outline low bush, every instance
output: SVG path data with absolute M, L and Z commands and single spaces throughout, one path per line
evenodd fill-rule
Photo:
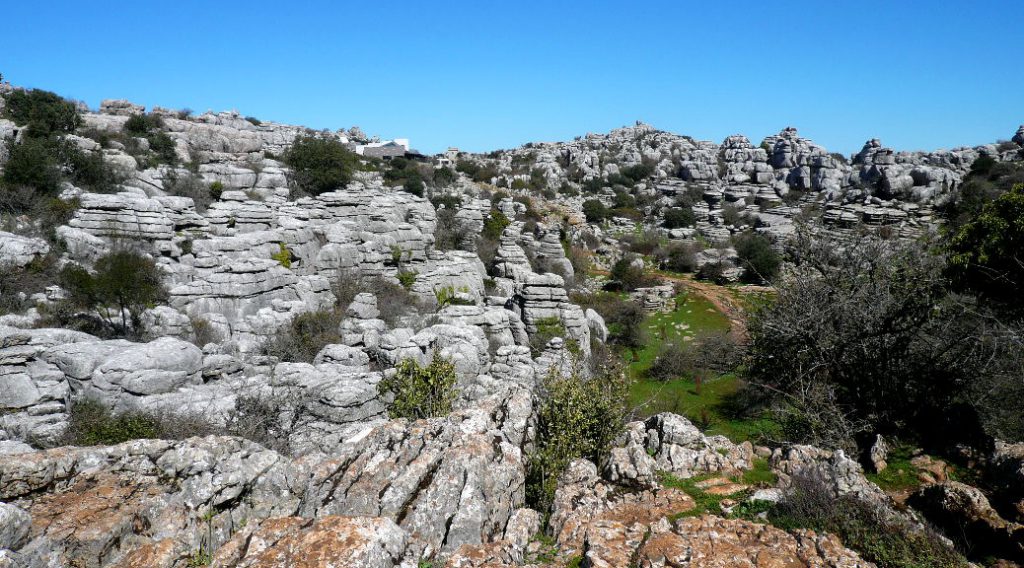
M 735 370 L 740 364 L 742 357 L 742 348 L 726 333 L 712 333 L 700 336 L 689 342 L 669 342 L 663 345 L 648 371 L 648 376 L 654 380 L 669 381 L 681 378 L 703 378 Z
M 57 443 L 61 445 L 88 446 L 117 444 L 136 439 L 157 439 L 178 440 L 196 436 L 202 436 L 225 433 L 224 428 L 217 428 L 199 415 L 167 412 L 159 413 L 140 411 L 126 411 L 115 413 L 105 403 L 89 398 L 73 401 L 70 405 L 68 415 L 68 425 Z
M 743 273 L 741 277 L 745 282 L 752 283 L 770 282 L 776 278 L 779 272 L 782 261 L 780 254 L 774 249 L 766 237 L 754 232 L 745 232 L 735 238 L 734 243 Z
M 553 371 L 547 375 L 540 390 L 535 430 L 534 448 L 527 458 L 526 502 L 530 507 L 543 513 L 550 513 L 559 477 L 573 459 L 585 458 L 601 466 L 606 459 L 612 443 L 624 426 L 627 413 L 628 383 L 620 368 L 612 367 L 588 379 L 575 374 L 563 375 Z
M 358 155 L 350 151 L 338 140 L 332 137 L 310 134 L 298 136 L 283 156 L 284 160 L 293 170 L 293 182 L 303 191 L 315 195 L 343 187 L 349 182 L 359 163 Z
M 617 282 L 622 289 L 629 291 L 655 284 L 657 279 L 649 277 L 641 266 L 635 265 L 631 259 L 627 258 L 622 258 L 614 264 L 610 272 L 610 277 L 613 281 Z
M 966 559 L 933 530 L 917 526 L 901 517 L 886 513 L 876 506 L 851 495 L 835 497 L 827 486 L 820 480 L 804 476 L 794 476 L 792 487 L 783 500 L 768 510 L 770 524 L 786 530 L 807 529 L 834 534 L 842 541 L 843 545 L 857 552 L 866 560 L 873 562 L 881 568 L 941 568 L 968 567 Z
M 212 186 L 208 186 L 200 175 L 189 172 L 182 174 L 175 170 L 169 170 L 163 182 L 164 190 L 171 195 L 192 198 L 197 211 L 202 212 L 214 201 Z
M 530 337 L 530 344 L 532 352 L 535 357 L 542 353 L 552 338 L 559 337 L 566 338 L 566 333 L 565 328 L 561 321 L 558 317 L 547 317 L 537 320 L 535 323 L 537 330 Z
M 571 300 L 585 309 L 593 309 L 603 317 L 609 333 L 608 341 L 613 344 L 630 348 L 642 347 L 645 341 L 644 332 L 642 325 L 645 315 L 643 309 L 635 302 L 623 298 L 616 294 L 607 292 L 601 292 L 594 294 L 572 294 Z
M 27 128 L 26 133 L 30 138 L 45 138 L 55 134 L 72 133 L 82 122 L 75 104 L 51 92 L 37 89 L 31 90 L 14 90 L 6 95 L 3 116 L 13 121 L 16 125 Z
M 692 210 L 688 208 L 675 207 L 666 209 L 664 213 L 664 217 L 663 226 L 670 229 L 688 227 L 692 227 L 696 222 L 696 217 Z
M 261 346 L 261 352 L 265 355 L 273 356 L 283 361 L 311 363 L 317 354 L 327 345 L 342 343 L 338 328 L 344 314 L 339 310 L 335 309 L 302 313 L 294 317 L 290 324 L 279 329 L 277 333 L 265 340 Z
M 391 418 L 406 418 L 414 420 L 418 419 L 445 416 L 450 413 L 458 393 L 455 387 L 458 379 L 454 363 L 435 352 L 430 364 L 424 367 L 412 359 L 401 360 L 396 366 L 396 373 L 378 383 L 378 392 L 383 396 L 392 399 L 388 404 L 388 413 Z
M 404 316 L 416 313 L 420 308 L 420 304 L 416 297 L 403 286 L 380 276 L 364 276 L 357 270 L 340 270 L 332 286 L 332 291 L 336 298 L 338 310 L 343 313 L 358 293 L 371 293 L 376 296 L 381 318 L 391 326 L 399 324 Z
M 124 124 L 122 128 L 125 133 L 134 136 L 143 137 L 154 131 L 161 129 L 164 125 L 162 118 L 160 116 L 152 114 L 132 114 Z
M 94 271 L 90 272 L 78 265 L 69 265 L 62 270 L 60 277 L 61 283 L 67 294 L 67 299 L 63 301 L 71 307 L 91 312 L 102 321 L 109 334 L 116 336 L 140 337 L 142 333 L 141 315 L 144 310 L 166 300 L 167 292 L 162 283 L 162 276 L 159 269 L 150 257 L 130 250 L 117 250 L 101 257 L 95 262 Z
M 695 241 L 689 241 L 685 242 L 673 242 L 655 251 L 655 258 L 661 268 L 672 272 L 691 273 L 697 269 L 697 253 L 703 249 L 702 245 Z
M 439 250 L 447 250 L 466 249 L 471 246 L 473 235 L 466 225 L 459 221 L 456 217 L 457 211 L 455 207 L 445 207 L 437 211 L 437 222 L 435 230 L 435 247 Z
M 484 221 L 484 226 L 482 232 L 482 237 L 496 241 L 499 240 L 503 231 L 511 222 L 505 215 L 496 209 L 492 209 L 487 217 Z
M 601 200 L 593 199 L 583 202 L 583 209 L 582 209 L 587 221 L 591 223 L 598 223 L 610 217 L 610 212 Z

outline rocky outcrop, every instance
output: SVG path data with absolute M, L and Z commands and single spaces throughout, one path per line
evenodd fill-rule
M 49 252 L 50 248 L 46 241 L 42 239 L 27 237 L 0 231 L 0 266 L 8 269 L 12 267 L 23 268 L 35 260 L 44 256 Z
M 946 481 L 941 483 L 924 486 L 912 495 L 908 503 L 923 514 L 932 523 L 941 528 L 964 548 L 973 548 L 972 552 L 981 556 L 991 556 L 1016 559 L 1024 558 L 1024 525 L 1003 519 L 979 489 L 956 481 Z

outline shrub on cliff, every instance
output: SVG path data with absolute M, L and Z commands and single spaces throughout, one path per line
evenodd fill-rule
M 454 363 L 435 352 L 431 362 L 426 366 L 422 366 L 413 359 L 402 360 L 396 366 L 396 373 L 378 383 L 378 390 L 382 396 L 391 397 L 391 402 L 387 405 L 390 418 L 399 418 L 418 419 L 444 416 L 450 413 L 458 393 L 456 389 L 457 377 Z
M 350 151 L 341 142 L 334 138 L 320 135 L 303 135 L 297 137 L 290 148 L 284 154 L 284 160 L 293 170 L 293 181 L 302 190 L 312 195 L 318 195 L 322 193 L 344 187 L 350 180 L 359 163 L 358 155 Z
M 51 92 L 37 89 L 32 90 L 14 90 L 6 95 L 3 116 L 11 120 L 20 127 L 27 127 L 26 133 L 29 137 L 42 138 L 57 134 L 73 132 L 82 122 L 75 104 Z
M 160 270 L 151 258 L 133 251 L 122 250 L 109 253 L 98 259 L 93 273 L 78 265 L 70 265 L 61 272 L 61 282 L 68 295 L 66 302 L 71 307 L 91 312 L 102 321 L 113 335 L 137 337 L 141 334 L 141 316 L 144 310 L 166 300 L 167 293 L 162 283 Z

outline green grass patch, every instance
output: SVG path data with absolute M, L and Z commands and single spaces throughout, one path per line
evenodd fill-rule
M 753 486 L 761 487 L 774 486 L 778 479 L 777 475 L 772 471 L 766 458 L 755 457 L 752 462 L 752 468 L 744 472 L 741 478 L 742 483 Z
M 662 486 L 682 490 L 694 500 L 695 506 L 691 510 L 675 514 L 670 519 L 674 521 L 679 518 L 700 516 L 706 514 L 722 515 L 719 504 L 726 496 L 709 494 L 700 489 L 696 484 L 719 475 L 717 474 L 704 474 L 684 479 L 679 478 L 667 472 L 659 472 L 659 480 Z
M 629 365 L 630 372 L 636 378 L 642 377 L 656 357 L 665 342 L 691 340 L 701 333 L 726 332 L 730 329 L 729 319 L 715 308 L 711 302 L 701 296 L 694 294 L 682 294 L 676 298 L 676 309 L 667 313 L 649 314 L 642 325 L 646 336 L 645 348 L 636 350 L 636 357 Z
M 710 435 L 723 435 L 735 442 L 760 440 L 777 432 L 778 424 L 766 415 L 751 417 L 744 416 L 730 403 L 742 385 L 742 380 L 734 374 L 727 374 L 720 377 L 704 381 L 699 391 L 694 380 L 682 379 L 665 382 L 639 379 L 633 382 L 630 388 L 630 406 L 635 408 L 639 418 L 644 418 L 663 412 L 671 412 L 685 417 Z

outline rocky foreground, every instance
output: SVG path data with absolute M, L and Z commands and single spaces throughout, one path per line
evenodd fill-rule
M 560 478 L 550 519 L 526 506 L 527 456 L 534 446 L 537 395 L 545 375 L 586 368 L 609 333 L 601 316 L 570 301 L 574 275 L 556 222 L 525 229 L 524 205 L 507 197 L 493 203 L 509 219 L 487 268 L 472 244 L 447 251 L 436 246 L 439 210 L 427 199 L 385 185 L 379 173 L 361 172 L 351 184 L 313 197 L 292 197 L 288 167 L 277 158 L 304 129 L 245 119 L 235 113 L 188 115 L 155 108 L 183 166 L 141 164 L 128 150 L 73 134 L 67 139 L 123 169 L 126 177 L 115 193 L 91 193 L 68 183 L 60 198 L 78 203 L 67 222 L 53 229 L 61 246 L 33 233 L 29 217 L 0 234 L 0 265 L 19 270 L 48 255 L 83 267 L 126 244 L 154 259 L 165 279 L 167 302 L 145 310 L 143 340 L 108 339 L 69 329 L 39 327 L 64 295 L 58 286 L 24 299 L 31 307 L 0 319 L 0 566 L 151 567 L 357 567 L 642 566 L 873 567 L 833 535 L 786 529 L 729 514 L 743 503 L 778 501 L 797 477 L 812 476 L 824 482 L 833 497 L 853 495 L 916 527 L 924 517 L 897 504 L 864 476 L 861 466 L 841 452 L 802 446 L 768 449 L 704 434 L 685 418 L 665 413 L 628 424 L 605 464 L 576 459 Z M 719 239 L 737 228 L 721 224 L 721 204 L 749 200 L 769 229 L 789 225 L 797 207 L 781 205 L 787 191 L 813 191 L 826 197 L 825 221 L 896 219 L 902 228 L 928 223 L 932 205 L 953 189 L 980 154 L 1017 159 L 994 146 L 905 156 L 871 142 L 848 164 L 787 129 L 758 148 L 739 136 L 715 146 L 640 126 L 563 145 L 519 149 L 497 158 L 514 178 L 513 157 L 526 152 L 553 185 L 567 180 L 568 166 L 603 176 L 647 159 L 657 165 L 650 191 L 673 196 L 684 180 L 702 184 L 701 220 L 694 231 Z M 274 419 L 289 423 L 272 449 L 241 437 L 213 435 L 177 440 L 143 439 L 110 446 L 60 446 L 70 421 L 70 400 L 88 397 L 120 411 L 201 418 L 214 428 L 226 428 L 244 400 L 284 401 Z M 336 330 L 340 341 L 323 348 L 310 363 L 285 362 L 260 350 L 265 341 L 300 315 L 332 307 L 338 280 L 366 277 L 402 280 L 419 304 L 397 314 L 379 289 L 355 294 Z M 428 364 L 437 354 L 455 363 L 458 397 L 449 416 L 419 420 L 391 419 L 378 385 L 405 359 Z M 929 518 L 967 524 L 1011 553 L 1024 543 L 1024 527 L 1001 517 L 982 495 L 954 481 L 936 480 L 919 498 Z M 482 186 L 462 176 L 449 191 L 463 196 L 454 220 L 468 234 L 479 235 L 493 207 Z M 1006 445 L 992 453 L 1012 503 L 1024 498 L 1024 448 Z M 107 101 L 99 112 L 83 113 L 90 133 L 119 133 L 130 116 L 144 110 L 125 101 Z M 710 479 L 706 492 L 742 496 L 708 511 L 670 481 L 697 477 Z M 169 191 L 183 175 L 224 188 L 209 205 Z M 596 233 L 604 248 L 616 249 L 616 239 L 580 222 L 579 199 L 563 198 L 549 205 L 571 209 L 574 238 Z M 757 467 L 767 467 L 774 481 L 751 487 L 741 477 Z M 18 125 L 0 119 L 0 140 L 19 141 Z M 539 347 L 531 342 L 553 324 L 561 332 Z M 870 179 L 885 195 L 865 193 L 860 183 Z M 605 146 L 627 154 L 610 158 Z

